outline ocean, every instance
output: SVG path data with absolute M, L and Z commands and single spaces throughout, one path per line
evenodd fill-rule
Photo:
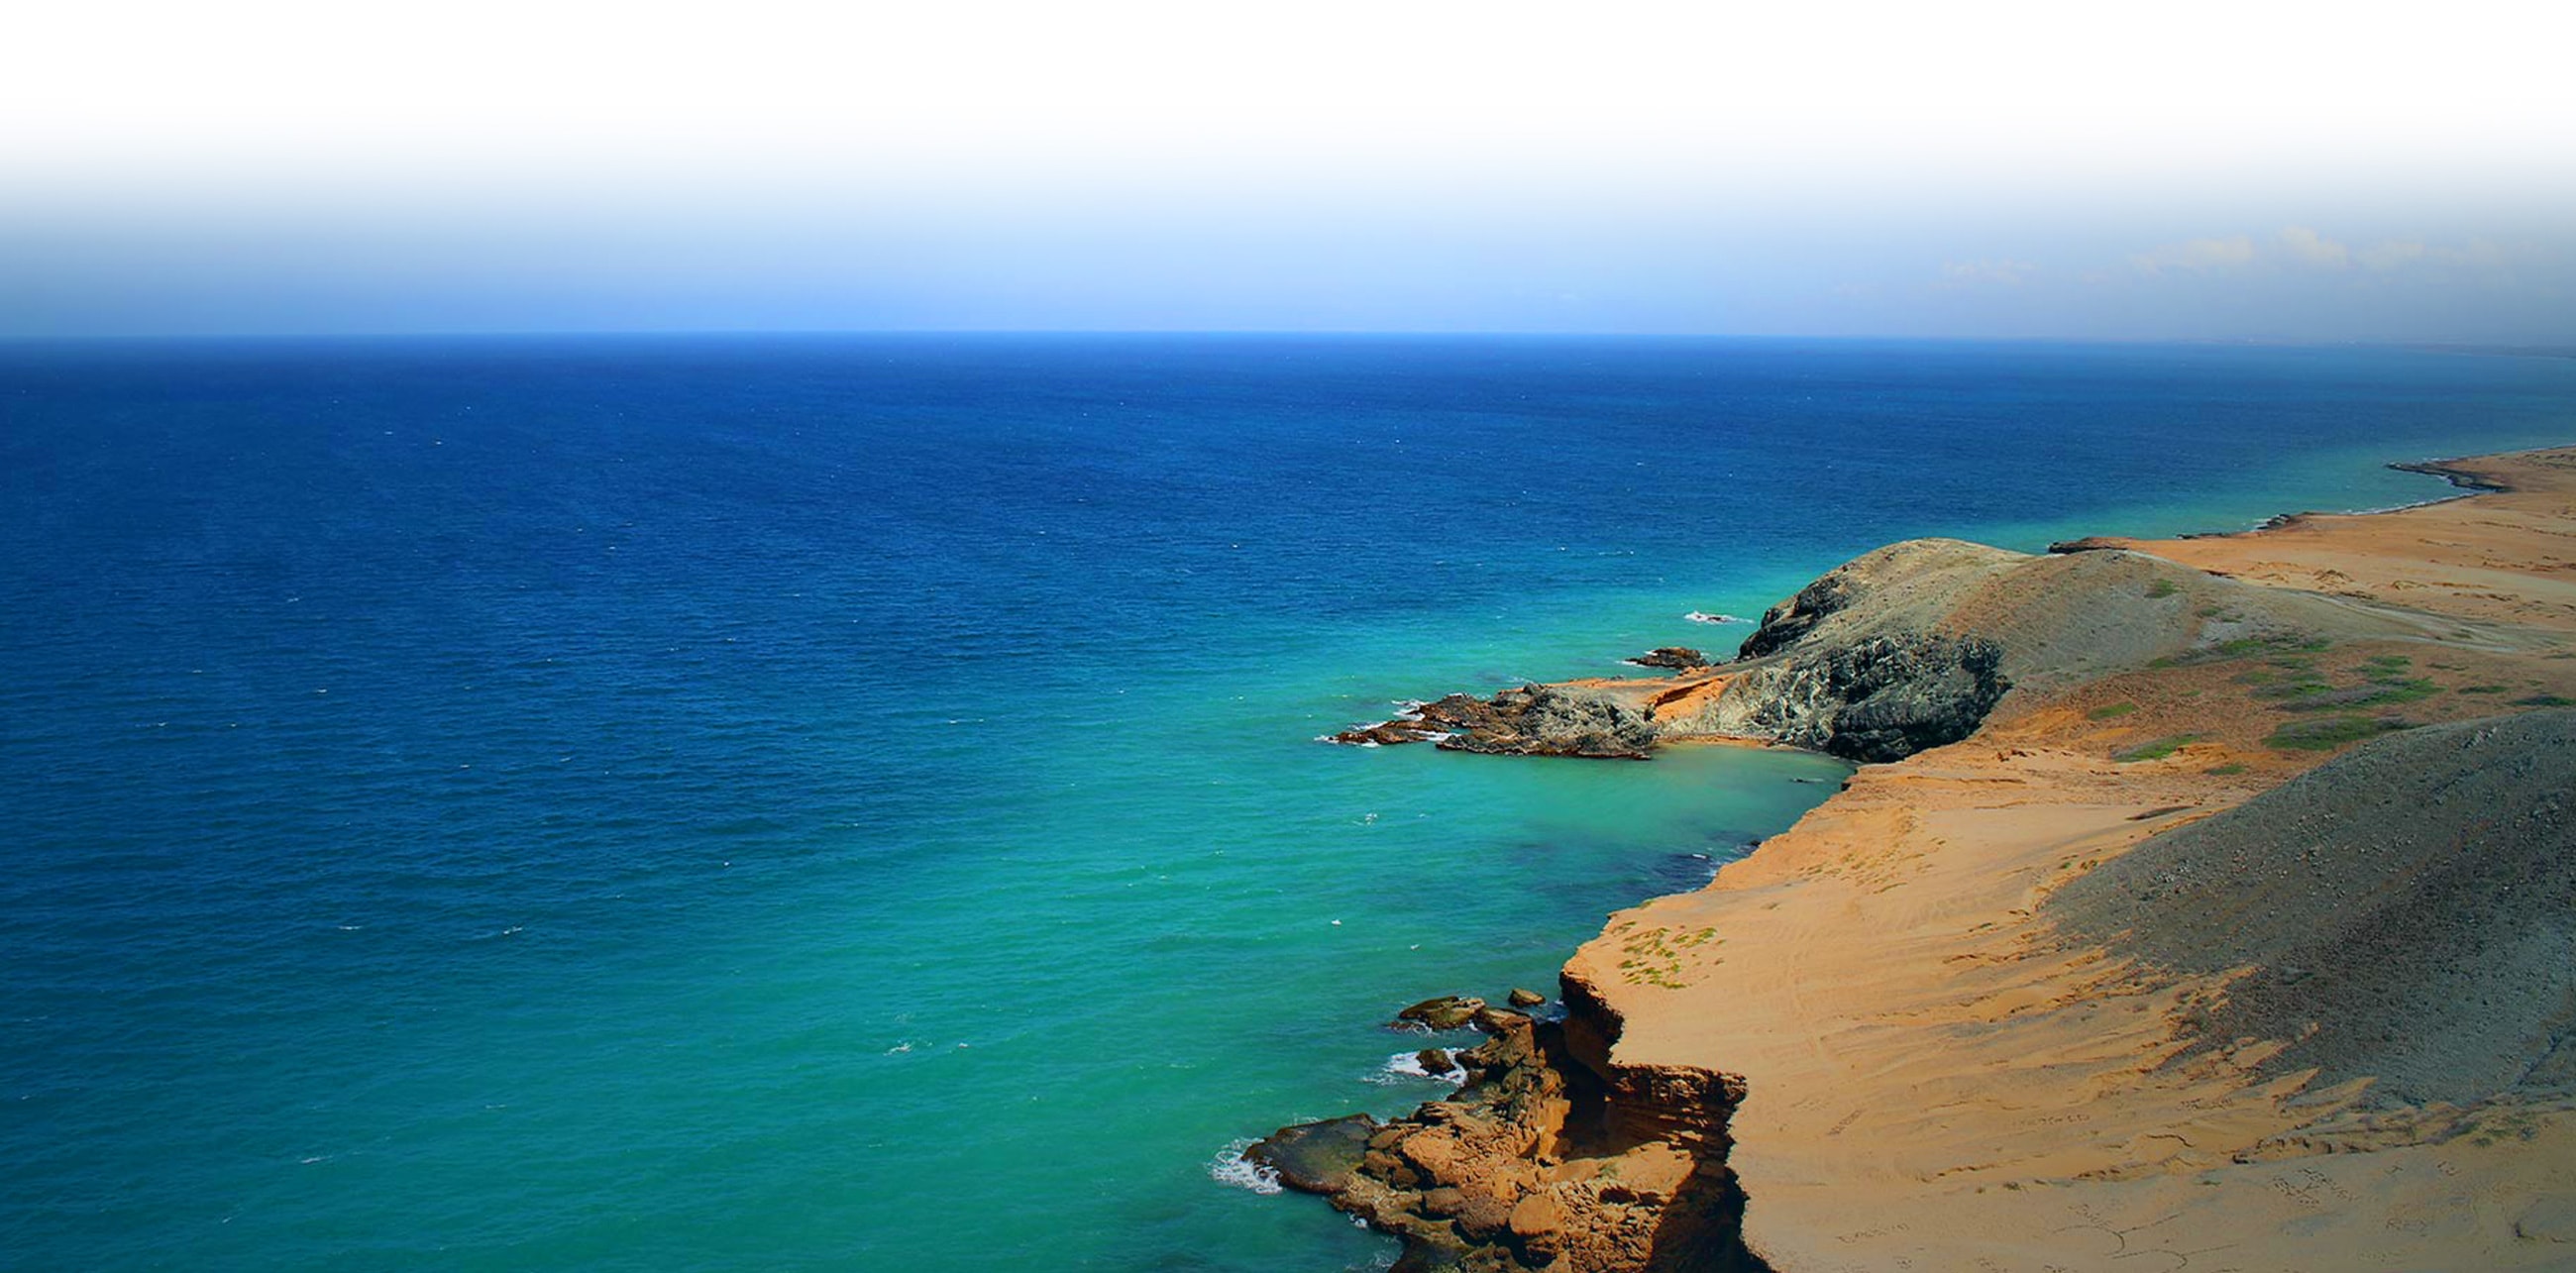
M 2238 528 L 2283 510 L 2385 507 L 2447 493 L 2384 462 L 2576 440 L 2576 360 L 2390 349 L 1539 338 L 996 335 L 38 343 L 0 346 L 0 1263 L 29 1270 L 1333 1270 L 1384 1267 L 1393 1245 L 1223 1166 L 1229 1147 L 1293 1120 L 1404 1109 L 1443 1090 L 1394 1063 L 1423 1042 L 1380 1025 L 1414 998 L 1536 987 L 1620 905 L 1690 886 L 1833 791 L 1843 766 L 1797 753 L 1702 747 L 1641 764 L 1489 758 L 1314 742 L 1413 697 L 1619 670 L 1621 657 L 1666 644 L 1729 650 L 1750 628 L 1688 622 L 1689 612 L 1752 616 L 1824 568 L 1893 538 L 1945 533 L 2031 550 L 2066 535 Z

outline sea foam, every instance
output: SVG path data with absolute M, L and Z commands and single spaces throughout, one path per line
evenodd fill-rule
M 1222 1184 L 1242 1188 L 1258 1194 L 1276 1195 L 1285 1189 L 1274 1169 L 1246 1158 L 1243 1154 L 1257 1139 L 1246 1137 L 1231 1141 L 1207 1165 L 1209 1176 Z

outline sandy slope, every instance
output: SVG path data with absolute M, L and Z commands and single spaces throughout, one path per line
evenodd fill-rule
M 1973 738 L 1860 772 L 1847 790 L 1702 890 L 1622 912 L 1566 969 L 1625 1021 L 1613 1058 L 1622 1064 L 1711 1066 L 1744 1079 L 1729 1160 L 1747 1195 L 1746 1243 L 1778 1269 L 2576 1269 L 2576 1116 L 2561 1093 L 2507 1088 L 2462 1105 L 2396 1101 L 2371 1078 L 2281 1064 L 2288 1038 L 2216 1038 L 2206 1030 L 2235 970 L 2176 965 L 2047 904 L 2054 892 L 2160 833 L 2250 801 L 2335 754 L 2272 745 L 2283 725 L 2401 715 L 2412 726 L 2512 713 L 2548 694 L 2576 698 L 2576 448 L 2456 463 L 2511 491 L 2385 514 L 2309 518 L 2263 533 L 2124 546 L 2228 578 L 2145 586 L 2212 625 L 2280 601 L 2312 617 L 2344 606 L 2354 619 L 2304 646 L 2243 640 L 2105 670 L 2068 664 L 2026 678 Z M 2403 703 L 2302 716 L 2265 692 L 2307 676 L 2348 697 L 2396 686 Z M 2048 570 L 2168 569 L 2127 553 L 2084 553 Z M 2054 632 L 2084 618 L 2081 590 L 2063 590 L 2066 610 L 2004 616 Z M 2269 922 L 2313 923 L 2290 904 Z

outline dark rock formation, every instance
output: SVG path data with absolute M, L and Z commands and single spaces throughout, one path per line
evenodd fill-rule
M 1452 1030 L 1466 1028 L 1486 1006 L 1485 1001 L 1477 997 L 1450 995 L 1425 1000 L 1406 1007 L 1397 1014 L 1397 1021 L 1419 1023 L 1433 1030 Z
M 1787 600 L 1767 610 L 1756 630 L 1739 646 L 1738 661 L 1759 658 L 1779 651 L 1809 634 L 1821 621 L 1850 604 L 1855 592 L 1850 580 L 1851 569 L 1848 565 L 1821 576 Z
M 1763 1268 L 1741 1245 L 1743 1199 L 1724 1163 L 1726 1121 L 1743 1093 L 1735 1082 L 1714 1072 L 1680 1067 L 1622 1067 L 1607 1061 L 1619 1025 L 1592 996 L 1569 984 L 1564 997 L 1577 1016 L 1561 1024 L 1500 1012 L 1493 1038 L 1458 1057 L 1469 1079 L 1456 1095 L 1368 1133 L 1355 1168 L 1340 1169 L 1352 1120 L 1290 1127 L 1247 1153 L 1257 1161 L 1275 1162 L 1272 1144 L 1305 1145 L 1320 1138 L 1337 1148 L 1325 1170 L 1280 1171 L 1282 1183 L 1331 1197 L 1332 1205 L 1404 1240 L 1403 1273 L 1455 1270 L 1478 1273 L 1550 1268 L 1600 1273 L 1722 1273 Z
M 1445 732 L 1424 722 L 1417 715 L 1353 727 L 1330 736 L 1326 740 L 1337 744 L 1359 746 L 1380 746 L 1439 740 Z
M 1546 997 L 1538 992 L 1525 988 L 1515 987 L 1507 994 L 1507 1003 L 1514 1007 L 1523 1008 L 1539 1006 L 1546 1002 Z
M 2115 551 L 2128 549 L 2130 544 L 2115 538 L 2096 536 L 2087 536 L 2071 540 L 2051 542 L 2047 547 L 2047 553 L 2060 555 L 2098 551 Z
M 1712 666 L 1715 661 L 1699 650 L 1686 647 L 1659 647 L 1644 654 L 1624 661 L 1637 666 L 1681 671 Z
M 1484 753 L 1644 759 L 1656 732 L 1646 713 L 1606 696 L 1558 687 L 1529 685 L 1499 694 L 1479 705 L 1459 694 L 1425 708 L 1425 718 L 1450 720 L 1459 727 L 1438 745 L 1446 749 Z M 1434 717 L 1434 708 L 1451 710 L 1452 716 Z
M 1923 634 L 1878 635 L 1764 669 L 1759 698 L 1750 701 L 1743 720 L 1762 736 L 1864 762 L 1885 762 L 1962 739 L 1975 730 L 2010 686 L 2001 671 L 2002 651 L 1994 642 Z
M 2469 493 L 2499 493 L 2511 491 L 2512 487 L 2497 482 L 2485 474 L 2454 467 L 2447 462 L 2429 461 L 2428 462 L 2394 463 L 2387 465 L 2391 470 L 2441 477 L 2455 487 Z
M 1244 1158 L 1273 1171 L 1283 1185 L 1304 1192 L 1328 1195 L 1339 1194 L 1350 1186 L 1372 1136 L 1380 1129 L 1377 1120 L 1365 1113 L 1285 1128 L 1244 1150 Z
M 1493 754 L 1644 760 L 1655 738 L 1655 728 L 1647 713 L 1603 694 L 1567 687 L 1530 684 L 1481 700 L 1465 694 L 1451 694 L 1390 721 L 1357 727 L 1329 737 L 1328 741 L 1353 745 L 1385 745 L 1431 740 L 1443 749 Z

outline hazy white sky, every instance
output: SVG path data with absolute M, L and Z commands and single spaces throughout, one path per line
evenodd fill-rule
M 428 7 L 256 0 L 218 6 L 104 2 L 21 15 L 0 61 L 0 333 L 822 328 L 1425 329 L 2511 340 L 2576 339 L 2576 91 L 2559 61 L 2569 23 L 2542 5 L 2471 0 L 2434 10 L 2300 4 L 1522 5 L 1504 3 L 713 5 L 465 0 Z

